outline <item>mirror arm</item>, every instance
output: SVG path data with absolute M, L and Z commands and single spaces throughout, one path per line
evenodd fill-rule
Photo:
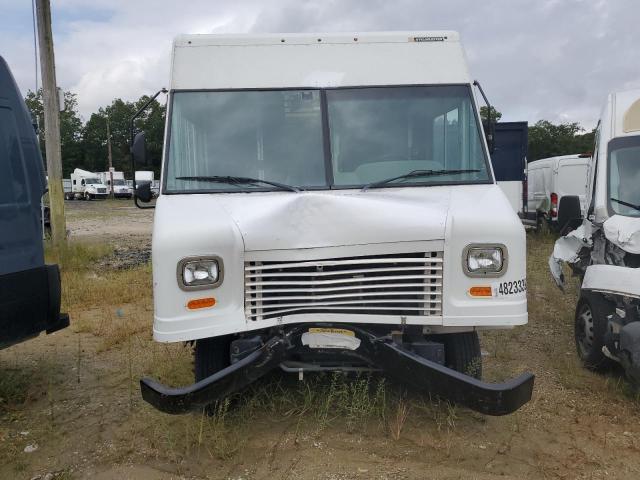
M 135 125 L 134 122 L 161 93 L 168 93 L 167 89 L 163 87 L 150 98 L 130 119 L 130 148 L 131 164 L 133 180 L 132 182 L 134 202 L 137 207 L 141 209 L 151 208 L 155 208 L 155 206 L 148 206 L 138 204 L 138 199 L 136 195 L 136 190 L 137 188 L 135 176 L 135 161 L 132 150 L 133 149 Z
M 493 153 L 493 147 L 494 137 L 491 119 L 492 112 L 492 108 L 487 96 L 486 96 L 480 83 L 478 80 L 474 80 L 473 85 L 477 87 L 481 94 L 487 106 L 487 124 L 489 132 L 491 143 L 489 146 L 490 153 Z

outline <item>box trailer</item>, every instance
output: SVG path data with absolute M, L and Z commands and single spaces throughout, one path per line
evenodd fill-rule
M 44 167 L 31 117 L 6 62 L 0 55 L 0 349 L 38 335 L 42 332 L 52 333 L 69 325 L 69 316 L 60 313 L 61 297 L 60 276 L 58 266 L 45 264 L 43 241 L 41 200 L 46 190 Z
M 525 229 L 495 180 L 462 45 L 456 31 L 341 34 L 181 35 L 174 41 L 160 194 L 156 203 L 153 236 L 154 339 L 161 342 L 195 342 L 195 384 L 177 389 L 146 378 L 141 381 L 142 397 L 164 412 L 177 413 L 213 402 L 241 388 L 275 368 L 298 372 L 329 370 L 381 370 L 427 394 L 439 396 L 491 415 L 512 413 L 531 398 L 534 376 L 528 373 L 501 383 L 482 382 L 478 330 L 510 328 L 527 323 Z M 137 164 L 145 165 L 144 133 L 140 131 L 131 145 Z M 136 198 L 144 203 L 151 198 L 150 188 L 136 188 Z
M 495 125 L 494 132 L 494 147 L 491 157 L 493 169 L 496 181 L 504 193 L 515 212 L 519 215 L 523 222 L 527 225 L 527 216 L 526 193 L 527 184 L 525 175 L 527 162 L 528 142 L 528 122 L 500 122 Z
M 596 129 L 595 148 L 587 182 L 586 199 L 583 203 L 579 195 L 565 195 L 559 202 L 558 221 L 576 228 L 556 242 L 549 264 L 555 281 L 562 288 L 564 284 L 563 263 L 567 263 L 580 280 L 580 297 L 576 308 L 574 330 L 578 354 L 586 367 L 596 370 L 605 369 L 613 363 L 620 363 L 637 388 L 640 384 L 640 187 L 640 89 L 609 94 Z

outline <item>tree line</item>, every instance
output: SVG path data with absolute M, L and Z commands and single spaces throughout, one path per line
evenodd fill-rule
M 64 92 L 64 110 L 60 114 L 61 143 L 63 170 L 63 177 L 67 179 L 75 167 L 91 171 L 108 171 L 107 121 L 111 135 L 113 165 L 116 170 L 124 172 L 128 179 L 132 177 L 129 148 L 130 134 L 130 118 L 151 98 L 145 95 L 132 103 L 118 98 L 114 99 L 111 104 L 100 108 L 84 124 L 78 112 L 77 95 L 71 92 Z M 593 149 L 595 131 L 587 132 L 576 122 L 555 124 L 546 120 L 540 120 L 528 128 L 528 161 L 560 155 L 589 152 Z M 136 121 L 135 125 L 136 131 L 145 131 L 149 163 L 144 169 L 153 170 L 159 179 L 164 133 L 165 107 L 155 99 Z M 37 92 L 28 91 L 25 102 L 38 121 L 42 154 L 45 158 L 42 89 Z M 491 115 L 493 120 L 499 121 L 503 114 L 492 107 Z M 486 107 L 481 107 L 480 112 L 481 118 L 486 119 L 487 113 Z
M 112 161 L 115 170 L 125 172 L 127 179 L 132 177 L 129 146 L 130 138 L 130 118 L 151 98 L 146 95 L 131 103 L 118 98 L 113 100 L 110 105 L 99 108 L 97 112 L 91 114 L 87 122 L 83 123 L 78 111 L 77 95 L 71 92 L 64 92 L 64 111 L 60 112 L 60 128 L 63 177 L 67 178 L 76 167 L 95 172 L 108 171 L 107 122 L 109 126 L 111 139 Z M 159 175 L 164 133 L 165 106 L 155 99 L 135 123 L 136 131 L 145 131 L 148 154 L 148 165 L 137 169 L 153 170 L 157 179 Z M 28 91 L 25 100 L 27 106 L 37 120 L 42 154 L 46 158 L 44 142 L 44 124 L 42 96 L 42 88 L 38 92 Z
M 528 151 L 527 162 L 549 157 L 579 153 L 587 153 L 592 151 L 594 145 L 595 135 L 595 129 L 588 132 L 577 122 L 571 122 L 556 124 L 546 120 L 540 120 L 534 124 L 528 127 Z M 491 119 L 497 122 L 501 119 L 502 113 L 491 107 Z M 480 115 L 482 119 L 486 121 L 488 111 L 486 106 L 480 107 Z

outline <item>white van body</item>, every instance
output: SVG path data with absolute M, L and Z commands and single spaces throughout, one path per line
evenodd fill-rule
M 557 222 L 560 200 L 563 196 L 574 195 L 579 197 L 583 213 L 586 209 L 586 199 L 588 178 L 591 161 L 591 156 L 582 154 L 573 154 L 540 159 L 529 163 L 527 167 L 528 193 L 528 212 L 538 212 L 539 218 L 543 218 L 553 223 Z
M 508 248 L 509 264 L 499 282 L 525 279 L 525 235 L 523 227 L 499 186 L 492 182 L 484 185 L 439 186 L 432 188 L 399 188 L 361 192 L 360 188 L 311 191 L 297 195 L 281 192 L 193 195 L 160 194 L 156 207 L 153 238 L 154 303 L 155 307 L 154 338 L 169 343 L 264 328 L 279 324 L 318 320 L 361 323 L 401 323 L 431 325 L 444 332 L 451 328 L 506 327 L 527 323 L 526 293 L 522 292 L 502 298 L 471 299 L 468 289 L 479 284 L 496 284 L 466 276 L 461 266 L 464 247 L 474 243 L 500 243 Z M 313 34 L 288 35 L 284 43 L 279 36 L 184 35 L 175 39 L 172 60 L 171 91 L 232 89 L 335 88 L 355 86 L 462 84 L 472 86 L 464 54 L 456 32 L 434 33 L 381 33 L 368 36 L 323 35 L 321 45 Z M 442 285 L 436 309 L 416 310 L 414 315 L 385 315 L 383 310 L 373 310 L 363 314 L 294 313 L 263 320 L 253 315 L 244 302 L 249 300 L 245 272 L 256 261 L 302 262 L 344 257 L 397 254 L 403 255 L 412 252 L 432 252 L 443 261 Z M 175 279 L 176 266 L 183 257 L 208 253 L 224 258 L 225 280 L 215 291 L 218 304 L 212 309 L 190 312 L 184 305 L 202 294 L 181 290 Z M 412 42 L 411 38 L 443 36 L 448 39 L 438 42 Z M 201 222 L 202 211 L 211 212 L 212 220 Z M 170 145 L 164 145 L 165 166 Z
M 98 174 L 94 172 L 91 172 L 76 168 L 70 176 L 71 184 L 71 192 L 64 195 L 66 199 L 82 199 L 86 200 L 107 198 L 108 194 L 106 185 L 101 181 Z
M 365 339 L 347 328 L 414 330 L 421 335 L 474 333 L 478 329 L 504 329 L 527 323 L 525 230 L 494 178 L 464 53 L 456 31 L 349 34 L 183 35 L 174 40 L 160 195 L 156 204 L 152 245 L 154 300 L 153 338 L 164 343 L 225 337 L 272 336 L 300 324 L 315 328 L 304 333 L 301 341 L 330 348 L 354 348 Z M 159 408 L 172 394 L 157 395 L 158 383 L 143 384 L 143 395 Z M 186 266 L 200 262 L 208 265 L 201 275 L 207 283 L 195 284 Z M 421 176 L 377 185 L 373 183 L 412 171 Z M 534 379 L 528 377 L 527 384 L 529 398 Z M 491 263 L 490 271 L 477 266 Z M 485 254 L 493 260 L 478 260 Z M 201 382 L 192 387 L 208 388 Z
M 107 171 L 98 173 L 99 177 L 103 184 L 107 186 L 108 193 L 111 194 L 113 189 L 113 196 L 116 198 L 132 198 L 132 189 L 127 185 L 123 171 L 114 171 L 112 172 Z M 111 184 L 111 178 L 113 178 L 113 187 Z
M 560 288 L 565 283 L 561 266 L 565 261 L 582 280 L 581 295 L 576 311 L 576 339 L 580 356 L 587 365 L 594 368 L 605 361 L 614 360 L 622 363 L 631 379 L 640 383 L 640 247 L 640 89 L 609 94 L 596 130 L 596 146 L 588 180 L 586 215 L 582 225 L 557 241 L 549 262 L 552 274 Z

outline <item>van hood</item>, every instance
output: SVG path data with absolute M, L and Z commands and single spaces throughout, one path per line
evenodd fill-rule
M 219 202 L 222 208 L 236 224 L 244 241 L 246 251 L 313 248 L 348 245 L 443 239 L 450 200 L 450 189 L 433 187 L 429 189 L 390 189 L 362 192 L 358 191 L 283 193 L 264 195 L 249 194 L 220 196 Z

